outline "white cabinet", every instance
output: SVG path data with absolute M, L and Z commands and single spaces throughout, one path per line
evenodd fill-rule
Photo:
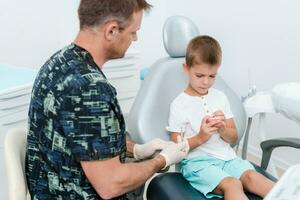
M 140 85 L 140 69 L 138 65 L 139 57 L 139 53 L 136 51 L 129 51 L 129 53 L 125 55 L 125 57 L 121 59 L 115 59 L 108 62 L 103 66 L 103 71 L 110 83 L 115 87 L 117 91 L 117 95 L 122 111 L 125 116 L 129 113 L 131 106 L 139 89 Z
M 27 122 L 27 116 L 31 90 L 31 84 L 27 84 L 21 87 L 15 87 L 9 90 L 3 90 L 0 93 L 0 199 L 8 199 L 7 190 L 7 182 L 5 174 L 4 155 L 4 141 L 6 133 L 10 128 L 15 127 L 22 127 L 26 126 Z
M 4 163 L 4 153 L 3 151 L 5 134 L 7 130 L 13 127 L 27 126 L 27 118 L 32 86 L 37 71 L 35 70 L 21 69 L 8 68 L 4 69 L 0 64 L 0 199 L 8 199 Z M 132 50 L 126 54 L 124 58 L 112 60 L 106 63 L 103 68 L 104 73 L 109 81 L 117 90 L 117 96 L 124 116 L 128 114 L 140 86 L 140 68 L 138 67 L 139 55 L 138 51 Z M 10 79 L 9 76 L 13 77 L 17 80 Z M 17 84 L 9 84 L 10 81 Z
M 5 135 L 8 130 L 13 127 L 17 127 L 26 126 L 27 116 L 31 90 L 33 81 L 36 75 L 37 70 L 22 68 L 17 68 L 0 65 L 0 199 L 8 199 L 7 186 L 7 181 L 5 173 L 4 152 L 4 141 Z

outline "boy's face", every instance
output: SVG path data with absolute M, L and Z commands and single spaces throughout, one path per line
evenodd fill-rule
M 188 66 L 184 63 L 184 69 L 189 79 L 189 84 L 188 88 L 191 93 L 196 96 L 202 95 L 206 95 L 208 91 L 208 90 L 213 84 L 215 80 L 219 66 L 220 65 L 212 66 L 208 64 L 196 64 L 192 66 Z

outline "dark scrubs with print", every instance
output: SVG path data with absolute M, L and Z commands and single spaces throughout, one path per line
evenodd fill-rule
M 84 49 L 74 44 L 71 44 L 53 55 L 41 68 L 33 86 L 32 94 L 29 112 L 29 129 L 27 141 L 26 164 L 26 174 L 28 186 L 32 199 L 61 199 L 65 200 L 78 199 L 83 199 L 88 200 L 101 198 L 96 192 L 86 177 L 80 165 L 80 161 L 104 160 L 119 156 L 121 163 L 125 161 L 126 150 L 125 127 L 124 119 L 116 97 L 116 91 L 114 87 L 109 84 L 105 76 L 93 60 L 91 55 Z M 126 199 L 125 195 L 115 198 L 116 200 Z

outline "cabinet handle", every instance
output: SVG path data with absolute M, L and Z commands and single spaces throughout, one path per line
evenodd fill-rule
M 135 98 L 133 97 L 135 96 L 130 96 L 128 97 L 118 98 L 119 101 L 123 100 L 127 100 Z
M 28 83 L 30 84 L 26 84 L 12 88 L 2 90 L 2 92 L 0 89 L 0 100 L 8 100 L 12 98 L 22 96 L 27 94 L 31 94 L 32 87 L 32 83 Z
M 128 75 L 116 76 L 108 77 L 108 80 L 112 80 L 121 79 L 128 78 L 134 76 L 134 74 L 132 74 Z
M 6 107 L 0 108 L 0 110 L 6 111 L 7 110 L 15 109 L 28 105 L 29 107 L 29 102 L 26 102 L 28 103 L 25 103 L 15 106 L 10 107 Z
M 0 102 L 3 101 L 11 100 L 12 99 L 23 96 L 30 94 L 32 92 L 26 92 L 24 93 L 16 94 L 12 94 L 6 95 L 3 97 L 0 96 Z
M 22 109 L 14 110 L 13 112 L 7 113 L 3 115 L 0 115 L 0 119 L 1 118 L 5 116 L 12 115 L 16 113 L 17 113 L 28 110 L 28 108 L 24 108 Z
M 3 126 L 7 126 L 12 125 L 16 123 L 22 122 L 27 120 L 27 118 L 23 119 L 20 119 L 15 121 L 2 124 Z
M 126 100 L 135 98 L 137 92 L 135 91 L 131 91 L 133 92 L 122 93 L 124 94 L 120 95 L 117 97 L 119 101 L 122 100 Z

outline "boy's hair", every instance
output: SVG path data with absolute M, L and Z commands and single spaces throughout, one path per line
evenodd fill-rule
M 186 58 L 185 56 L 187 66 L 191 67 L 196 64 L 208 64 L 212 66 L 220 65 L 221 63 L 222 55 L 222 51 L 218 41 L 211 37 L 206 35 L 202 35 L 204 36 L 197 36 L 190 41 L 188 45 L 186 53 Z
M 133 12 L 142 10 L 149 11 L 152 6 L 145 1 L 147 0 L 81 0 L 78 10 L 78 14 L 80 23 L 80 29 L 82 30 L 88 28 L 92 28 L 100 26 L 108 22 L 113 20 L 117 21 L 120 27 L 120 31 L 126 28 L 131 20 Z

